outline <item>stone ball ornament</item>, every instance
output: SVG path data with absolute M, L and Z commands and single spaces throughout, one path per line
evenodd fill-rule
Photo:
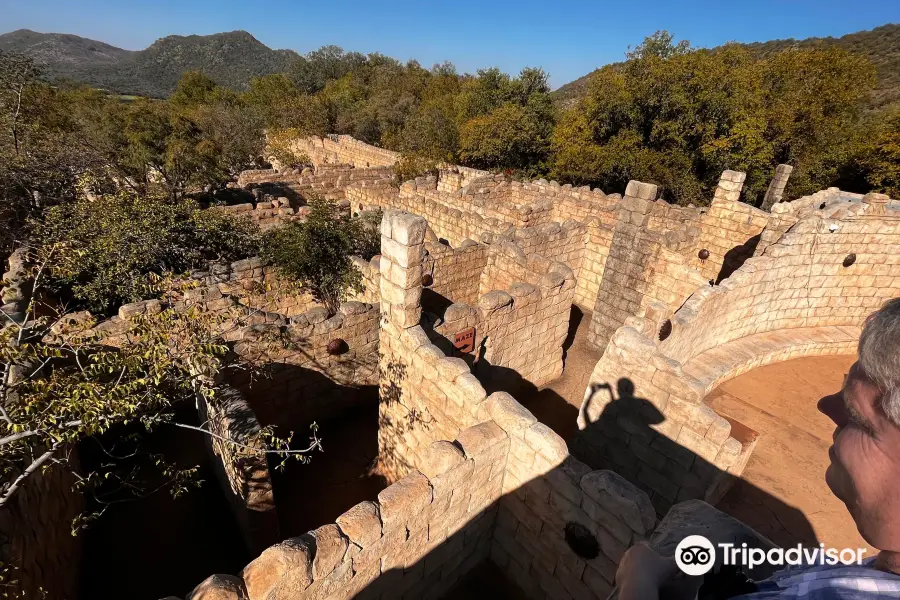
M 336 356 L 346 353 L 349 349 L 348 345 L 346 341 L 340 338 L 335 338 L 328 343 L 326 350 L 329 355 Z

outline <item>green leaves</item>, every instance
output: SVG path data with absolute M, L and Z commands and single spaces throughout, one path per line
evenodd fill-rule
M 299 283 L 327 308 L 331 315 L 336 313 L 342 301 L 350 291 L 362 291 L 362 277 L 349 258 L 357 251 L 370 251 L 375 242 L 366 241 L 366 236 L 372 236 L 371 230 L 358 221 L 340 214 L 338 207 L 331 201 L 322 199 L 312 199 L 309 204 L 311 211 L 304 222 L 295 221 L 271 231 L 266 237 L 263 247 L 264 256 L 275 264 L 283 275 Z
M 830 186 L 839 175 L 833 155 L 852 138 L 858 125 L 859 110 L 873 84 L 872 68 L 865 59 L 835 48 L 783 51 L 760 60 L 740 45 L 727 45 L 714 50 L 690 50 L 686 44 L 673 44 L 671 35 L 660 31 L 633 51 L 626 63 L 604 67 L 592 75 L 588 94 L 563 115 L 553 135 L 553 175 L 568 182 L 593 184 L 608 190 L 622 190 L 630 178 L 659 184 L 666 199 L 683 204 L 708 204 L 722 170 L 731 169 L 748 172 L 743 197 L 750 203 L 760 201 L 777 164 L 787 162 L 794 166 L 790 192 L 794 197 Z
M 203 266 L 207 260 L 232 261 L 254 255 L 258 252 L 260 236 L 254 223 L 214 210 L 202 210 L 191 200 L 172 201 L 162 198 L 121 193 L 92 200 L 81 200 L 52 208 L 46 212 L 43 219 L 33 223 L 35 241 L 39 244 L 38 257 L 50 256 L 47 266 L 51 283 L 56 289 L 70 293 L 84 306 L 97 313 L 107 314 L 122 304 L 155 297 L 166 284 L 163 276 Z

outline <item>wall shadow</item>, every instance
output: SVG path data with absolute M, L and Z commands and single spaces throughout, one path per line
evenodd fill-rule
M 742 244 L 728 250 L 724 256 L 723 264 L 715 280 L 716 286 L 732 275 L 738 269 L 742 266 L 747 259 L 753 256 L 761 238 L 761 234 L 757 234 Z
M 574 343 L 578 329 L 585 316 L 583 310 L 574 304 L 573 303 L 570 310 L 569 325 L 566 337 L 562 345 L 564 369 L 565 367 L 565 362 L 568 356 L 568 352 Z
M 224 375 L 225 381 L 240 391 L 261 424 L 274 426 L 284 431 L 294 431 L 305 440 L 310 424 L 316 421 L 324 421 L 338 416 L 349 410 L 365 405 L 378 406 L 378 388 L 376 384 L 366 385 L 343 385 L 321 371 L 287 363 L 269 362 L 262 366 L 259 374 L 253 378 L 244 370 L 228 369 Z M 377 364 L 363 365 L 354 358 L 342 363 L 332 363 L 326 366 L 337 377 L 350 381 L 358 376 L 357 370 L 370 368 L 377 373 Z
M 337 517 L 358 503 L 375 498 L 388 484 L 387 480 L 374 469 L 378 456 L 378 407 L 376 394 L 375 402 L 365 404 L 349 410 L 339 416 L 318 423 L 318 432 L 324 450 L 311 453 L 309 462 L 288 461 L 283 468 L 277 468 L 281 461 L 273 456 L 269 462 L 281 539 L 299 536 L 324 524 L 334 522 Z M 292 446 L 303 447 L 307 437 L 299 432 Z
M 716 505 L 738 480 L 744 493 L 752 494 L 756 503 L 766 510 L 744 512 L 735 516 L 779 546 L 817 546 L 818 540 L 811 524 L 802 512 L 765 491 L 720 469 L 697 454 L 656 431 L 650 426 L 662 424 L 666 418 L 649 400 L 635 396 L 635 385 L 629 378 L 619 378 L 615 391 L 610 384 L 593 384 L 578 415 L 585 428 L 570 446 L 572 454 L 593 468 L 613 470 L 648 493 L 659 517 L 665 515 L 674 503 L 696 498 Z M 586 422 L 588 404 L 599 394 L 608 394 L 611 400 L 596 421 Z M 731 435 L 746 445 L 754 442 L 758 433 L 729 418 L 732 423 Z M 679 482 L 680 488 L 672 482 Z
M 212 572 L 237 572 L 252 558 L 224 493 L 218 482 L 203 434 L 169 426 L 162 426 L 149 433 L 139 425 L 116 428 L 95 439 L 89 438 L 80 442 L 79 457 L 86 472 L 109 460 L 107 452 L 122 456 L 133 449 L 134 443 L 128 442 L 128 435 L 134 435 L 145 452 L 163 454 L 182 468 L 199 465 L 200 486 L 174 499 L 165 489 L 142 499 L 127 500 L 127 493 L 108 497 L 124 501 L 109 506 L 104 514 L 79 535 L 84 536 L 84 555 L 82 564 L 80 597 L 86 600 L 118 600 L 122 598 L 148 599 L 165 597 L 174 591 L 185 594 Z M 193 406 L 179 406 L 175 416 L 179 422 L 200 425 Z M 149 490 L 162 482 L 159 478 L 150 477 L 145 481 Z M 103 505 L 89 499 L 88 510 L 102 509 Z

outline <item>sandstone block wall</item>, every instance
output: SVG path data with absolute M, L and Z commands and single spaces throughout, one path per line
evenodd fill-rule
M 488 249 L 487 245 L 468 240 L 455 249 L 443 244 L 430 242 L 425 243 L 426 257 L 424 263 L 424 275 L 431 278 L 431 283 L 427 288 L 449 302 L 473 303 L 477 301 L 481 276 L 487 263 Z
M 575 280 L 570 268 L 534 254 L 526 259 L 522 250 L 509 241 L 491 245 L 480 287 L 482 294 L 475 305 L 459 303 L 449 307 L 445 313 L 445 321 L 435 330 L 449 340 L 445 346 L 449 350 L 456 334 L 471 327 L 475 329 L 475 351 L 466 357 L 470 363 L 477 359 L 476 374 L 482 384 L 492 390 L 498 389 L 513 390 L 525 383 L 539 386 L 554 380 L 562 374 L 563 343 L 567 335 L 570 308 L 574 294 Z
M 289 317 L 301 314 L 317 304 L 311 295 L 301 290 L 299 286 L 280 277 L 275 266 L 269 264 L 259 257 L 255 257 L 226 264 L 211 264 L 208 269 L 191 272 L 191 278 L 199 282 L 201 287 L 188 292 L 188 299 L 216 296 L 226 296 L 234 298 L 241 305 L 254 310 L 278 314 Z M 218 294 L 213 291 L 213 287 L 217 288 Z
M 491 560 L 530 597 L 559 599 L 582 598 L 606 598 L 612 589 L 616 568 L 627 547 L 651 534 L 657 520 L 647 495 L 611 471 L 596 471 L 570 456 L 564 441 L 507 394 L 498 391 L 489 398 L 487 408 L 494 422 L 505 428 L 510 442 L 503 487 L 493 535 Z M 596 542 L 594 553 L 578 553 L 569 542 L 580 529 Z
M 871 208 L 861 207 L 858 215 L 839 220 L 822 218 L 818 213 L 793 223 L 777 242 L 768 244 L 761 256 L 749 259 L 721 285 L 699 287 L 673 316 L 670 305 L 650 303 L 644 319 L 631 318 L 616 332 L 591 377 L 579 420 L 576 454 L 594 467 L 610 467 L 649 491 L 658 512 L 665 512 L 671 503 L 692 497 L 713 499 L 723 492 L 731 477 L 739 475 L 754 444 L 741 427 L 732 436 L 730 424 L 703 404 L 703 398 L 720 383 L 753 367 L 798 356 L 854 352 L 863 319 L 889 299 L 900 295 L 900 217 L 865 215 Z
M 205 436 L 208 447 L 212 455 L 214 468 L 220 485 L 227 497 L 247 547 L 254 555 L 280 539 L 271 481 L 266 454 L 261 452 L 265 446 L 259 436 L 261 427 L 249 405 L 239 392 L 229 386 L 223 386 L 213 399 L 197 395 L 197 403 L 200 420 L 214 436 Z M 240 444 L 246 448 L 230 444 L 227 440 Z
M 751 439 L 746 444 L 731 435 L 732 424 L 704 404 L 705 389 L 702 384 L 684 373 L 679 363 L 667 358 L 660 350 L 654 338 L 655 328 L 644 319 L 632 318 L 627 325 L 617 330 L 591 375 L 578 419 L 579 430 L 573 445 L 573 454 L 593 467 L 611 469 L 648 493 L 659 515 L 665 514 L 673 503 L 700 497 L 714 503 L 733 477 L 739 476 L 753 447 Z
M 737 268 L 749 257 L 753 255 L 755 248 L 755 237 L 760 235 L 768 223 L 769 213 L 738 201 L 745 177 L 744 173 L 725 170 L 716 189 L 714 198 L 707 212 L 701 216 L 699 247 L 708 250 L 710 254 L 708 259 L 701 261 L 695 255 L 693 260 L 699 262 L 698 267 L 705 278 L 718 282 Z
M 332 135 L 321 138 L 314 136 L 296 140 L 293 145 L 294 150 L 306 153 L 317 167 L 324 164 L 348 164 L 358 168 L 379 167 L 392 167 L 400 158 L 400 153 L 372 146 L 347 135 Z
M 372 399 L 377 382 L 378 310 L 374 305 L 351 301 L 343 303 L 337 314 L 329 317 L 324 307 L 317 307 L 289 319 L 251 325 L 234 333 L 235 351 L 241 358 L 262 365 L 266 377 L 253 379 L 245 372 L 231 374 L 229 381 L 243 393 L 261 423 L 303 431 L 313 420 L 323 420 L 337 415 L 348 408 Z M 337 339 L 343 341 L 336 355 L 329 354 L 328 346 Z
M 699 286 L 706 281 L 689 263 L 680 250 L 681 238 L 672 241 L 665 235 L 647 228 L 657 186 L 631 181 L 622 202 L 618 220 L 612 231 L 610 244 L 594 306 L 588 339 L 597 347 L 604 348 L 612 335 L 630 316 L 642 316 L 652 302 L 660 301 L 674 310 Z
M 755 334 L 796 328 L 834 326 L 860 326 L 868 315 L 900 291 L 900 218 L 872 218 L 863 216 L 841 221 L 812 217 L 797 223 L 775 244 L 768 247 L 763 256 L 751 258 L 721 286 L 698 290 L 672 318 L 673 334 L 662 346 L 667 355 L 683 363 L 698 355 L 719 345 Z M 844 265 L 845 259 L 852 254 L 852 264 Z
M 41 598 L 43 589 L 49 598 L 77 598 L 79 590 L 79 577 L 83 538 L 71 535 L 72 520 L 84 510 L 85 502 L 80 492 L 72 491 L 77 480 L 66 468 L 52 465 L 47 469 L 31 475 L 6 507 L 0 510 L 0 560 L 9 571 L 4 574 L 4 592 L 10 597 Z M 79 463 L 76 448 L 68 448 L 69 466 L 77 470 Z
M 213 208 L 212 210 L 217 210 L 240 217 L 248 218 L 264 231 L 288 222 L 302 219 L 306 213 L 299 208 L 291 206 L 287 198 L 280 198 L 269 202 L 260 202 L 255 205 L 248 203 Z
M 8 258 L 6 263 L 8 267 L 2 276 L 2 288 L 0 288 L 0 302 L 4 313 L 10 318 L 18 322 L 22 321 L 25 317 L 31 297 L 33 282 L 27 262 L 27 251 L 24 247 L 14 251 Z
M 531 597 L 543 599 L 582 598 L 592 600 L 607 598 L 617 564 L 626 547 L 650 534 L 656 522 L 648 497 L 612 472 L 592 470 L 568 456 L 564 443 L 506 394 L 496 394 L 487 403 L 493 418 L 462 430 L 455 441 L 435 441 L 423 453 L 421 466 L 378 494 L 377 500 L 359 503 L 331 523 L 269 547 L 241 571 L 240 576 L 214 575 L 205 580 L 186 598 L 193 600 L 207 598 L 261 600 L 331 598 L 414 599 L 443 597 L 456 583 L 482 561 L 492 560 Z M 565 539 L 580 529 L 581 535 L 593 539 L 595 547 L 589 556 L 580 556 Z

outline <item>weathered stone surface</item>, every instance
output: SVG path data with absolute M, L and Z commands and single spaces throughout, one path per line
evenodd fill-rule
M 348 547 L 348 541 L 337 525 L 325 525 L 309 533 L 315 542 L 315 554 L 312 566 L 313 580 L 319 580 L 330 574 L 343 559 Z
M 567 458 L 569 454 L 567 446 L 562 438 L 546 425 L 538 422 L 531 425 L 524 433 L 524 438 L 531 448 L 555 464 L 558 464 Z
M 248 598 L 244 583 L 241 578 L 230 575 L 221 575 L 217 574 L 209 577 L 200 584 L 187 596 L 186 600 L 247 600 Z
M 345 513 L 338 517 L 336 521 L 342 532 L 356 545 L 364 549 L 382 537 L 382 524 L 378 505 L 372 502 L 366 501 L 356 505 Z
M 421 472 L 430 479 L 442 474 L 464 463 L 466 459 L 465 453 L 452 443 L 447 441 L 438 441 L 431 444 L 426 451 L 419 466 Z
M 536 418 L 507 392 L 496 392 L 487 397 L 487 410 L 493 420 L 511 436 L 523 439 L 527 429 L 537 422 Z
M 653 530 L 656 520 L 656 513 L 646 494 L 619 475 L 611 471 L 604 470 L 590 472 L 582 477 L 580 484 L 581 489 L 593 500 L 610 513 L 623 519 L 631 529 L 640 535 L 645 535 Z
M 244 568 L 241 573 L 249 600 L 265 600 L 278 583 L 284 578 L 290 580 L 290 589 L 300 592 L 312 583 L 312 559 L 314 551 L 311 538 L 305 536 L 285 540 L 267 549 L 258 557 Z
M 488 448 L 507 439 L 507 435 L 505 431 L 494 422 L 490 421 L 464 429 L 457 435 L 457 443 L 461 446 L 467 457 L 474 457 L 480 454 Z
M 429 505 L 432 499 L 432 488 L 426 476 L 417 471 L 415 471 L 379 493 L 378 497 L 383 525 L 385 531 L 405 522 L 409 519 L 416 517 L 417 513 Z

